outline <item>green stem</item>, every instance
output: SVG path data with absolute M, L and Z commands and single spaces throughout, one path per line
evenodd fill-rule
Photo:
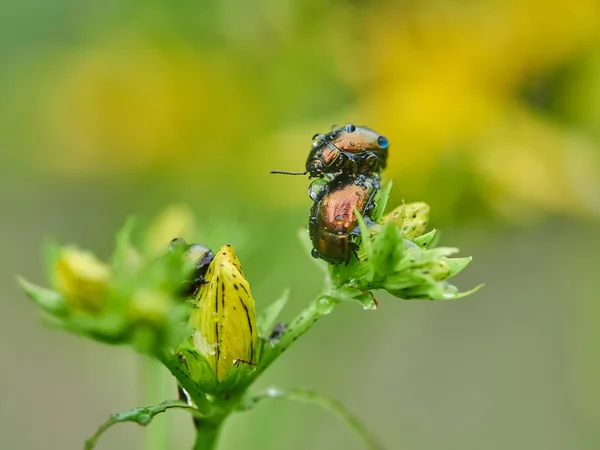
M 142 404 L 153 404 L 158 403 L 166 398 L 174 396 L 173 393 L 167 393 L 163 369 L 160 363 L 154 359 L 144 355 L 140 355 L 139 374 L 140 397 Z M 145 434 L 145 439 L 144 450 L 165 450 L 169 448 L 168 437 L 168 422 L 165 420 L 159 420 L 149 428 Z
M 321 294 L 304 308 L 288 326 L 284 333 L 282 334 L 277 343 L 265 349 L 260 364 L 253 377 L 254 379 L 261 373 L 296 340 L 310 329 L 319 318 L 330 313 L 339 300 L 325 294 Z
M 217 447 L 219 434 L 223 421 L 218 422 L 203 420 L 199 420 L 197 426 L 197 432 L 193 450 L 215 450 Z

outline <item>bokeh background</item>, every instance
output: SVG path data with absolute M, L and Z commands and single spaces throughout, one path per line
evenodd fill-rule
M 432 225 L 443 230 L 442 244 L 458 246 L 475 260 L 457 282 L 464 289 L 485 281 L 488 286 L 472 297 L 454 302 L 404 302 L 381 294 L 376 313 L 345 304 L 323 320 L 270 370 L 259 384 L 314 388 L 344 401 L 393 450 L 555 450 L 600 448 L 600 8 L 597 0 L 384 1 L 244 0 L 160 1 L 0 0 L 0 293 L 0 449 L 77 449 L 110 412 L 128 409 L 139 404 L 139 358 L 128 348 L 109 348 L 42 326 L 35 307 L 16 289 L 15 274 L 43 283 L 39 247 L 47 235 L 109 256 L 115 232 L 131 213 L 148 222 L 170 205 L 187 205 L 197 217 L 204 241 L 213 246 L 234 243 L 252 286 L 259 310 L 289 287 L 292 299 L 284 314 L 287 319 L 320 290 L 321 276 L 297 242 L 297 230 L 306 223 L 309 204 L 306 178 L 269 176 L 270 169 L 302 170 L 313 134 L 350 121 L 370 126 L 390 138 L 390 161 L 384 177 L 395 181 L 392 203 L 422 200 L 432 205 Z M 342 423 L 316 407 L 273 401 L 229 421 L 221 449 L 361 449 L 361 444 Z M 146 429 L 122 424 L 101 440 L 98 449 L 141 449 Z M 193 429 L 183 412 L 157 418 L 170 422 L 173 449 L 190 447 Z

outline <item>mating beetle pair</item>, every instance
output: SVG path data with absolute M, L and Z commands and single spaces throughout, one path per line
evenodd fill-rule
M 343 128 L 334 126 L 329 134 L 316 134 L 313 138 L 313 147 L 309 154 L 306 165 L 306 171 L 301 173 L 273 171 L 272 173 L 300 175 L 309 174 L 310 178 L 318 178 L 309 186 L 309 196 L 314 202 L 310 212 L 309 227 L 309 234 L 313 244 L 312 255 L 333 264 L 348 263 L 352 254 L 358 248 L 354 239 L 360 235 L 357 218 L 354 213 L 355 208 L 370 223 L 369 216 L 375 206 L 375 197 L 380 187 L 380 172 L 386 167 L 389 144 L 387 138 L 366 127 L 349 124 Z

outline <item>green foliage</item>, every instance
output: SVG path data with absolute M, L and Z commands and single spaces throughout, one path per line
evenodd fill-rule
M 142 426 L 147 426 L 156 415 L 163 413 L 170 409 L 181 409 L 189 411 L 196 417 L 201 417 L 202 413 L 197 409 L 181 401 L 167 401 L 158 405 L 146 407 L 139 407 L 126 412 L 113 414 L 110 417 L 106 422 L 99 427 L 95 434 L 86 441 L 84 446 L 85 450 L 92 450 L 96 444 L 99 437 L 109 428 L 119 423 L 128 422 L 132 422 Z
M 462 271 L 471 261 L 471 257 L 449 258 L 459 251 L 455 248 L 435 247 L 437 235 L 436 230 L 424 232 L 429 219 L 429 208 L 425 203 L 403 204 L 384 217 L 382 208 L 387 204 L 391 183 L 387 184 L 379 193 L 373 218 L 377 224 L 368 227 L 358 211 L 354 210 L 359 222 L 361 236 L 360 245 L 355 257 L 346 265 L 330 265 L 330 273 L 333 283 L 331 295 L 343 299 L 357 299 L 364 303 L 367 298 L 364 293 L 376 290 L 384 290 L 396 297 L 404 299 L 433 300 L 446 300 L 462 298 L 476 291 L 480 286 L 466 292 L 461 292 L 447 280 Z M 349 295 L 349 290 L 355 290 L 355 296 Z
M 384 215 L 391 187 L 389 183 L 379 191 L 371 217 L 375 223 L 368 223 L 355 211 L 361 233 L 353 238 L 357 251 L 347 264 L 328 265 L 324 291 L 288 323 L 274 326 L 288 299 L 287 291 L 255 318 L 253 298 L 237 257 L 231 246 L 223 246 L 209 265 L 204 284 L 200 284 L 193 298 L 184 298 L 182 288 L 195 278 L 194 265 L 184 254 L 186 246 L 175 246 L 158 257 L 150 251 L 143 253 L 132 244 L 133 222 L 129 220 L 117 236 L 116 247 L 109 263 L 102 262 L 90 253 L 71 246 L 47 245 L 45 257 L 51 289 L 41 288 L 19 278 L 21 286 L 27 296 L 37 303 L 52 322 L 68 331 L 110 344 L 129 345 L 138 351 L 156 358 L 168 368 L 186 394 L 189 402 L 167 402 L 154 407 L 140 408 L 112 416 L 85 445 L 91 449 L 100 434 L 114 424 L 127 421 L 145 425 L 156 415 L 172 408 L 184 408 L 192 412 L 198 425 L 197 448 L 209 449 L 215 446 L 222 423 L 233 412 L 246 410 L 263 398 L 288 398 L 317 404 L 333 412 L 346 421 L 363 439 L 367 448 L 377 449 L 382 447 L 362 424 L 339 403 L 308 391 L 282 391 L 274 389 L 258 395 L 250 394 L 248 388 L 269 366 L 319 319 L 329 314 L 343 301 L 359 302 L 364 309 L 375 310 L 378 304 L 372 291 L 384 290 L 397 298 L 444 300 L 464 297 L 477 289 L 461 293 L 448 280 L 463 270 L 471 262 L 471 257 L 453 258 L 458 249 L 435 246 L 438 235 L 435 229 L 426 233 L 430 207 L 424 203 L 403 204 Z

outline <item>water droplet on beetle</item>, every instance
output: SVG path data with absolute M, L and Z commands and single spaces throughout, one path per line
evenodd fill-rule
M 317 147 L 318 146 L 322 143 L 325 138 L 326 137 L 322 134 L 315 134 L 312 139 L 312 143 L 313 147 Z

